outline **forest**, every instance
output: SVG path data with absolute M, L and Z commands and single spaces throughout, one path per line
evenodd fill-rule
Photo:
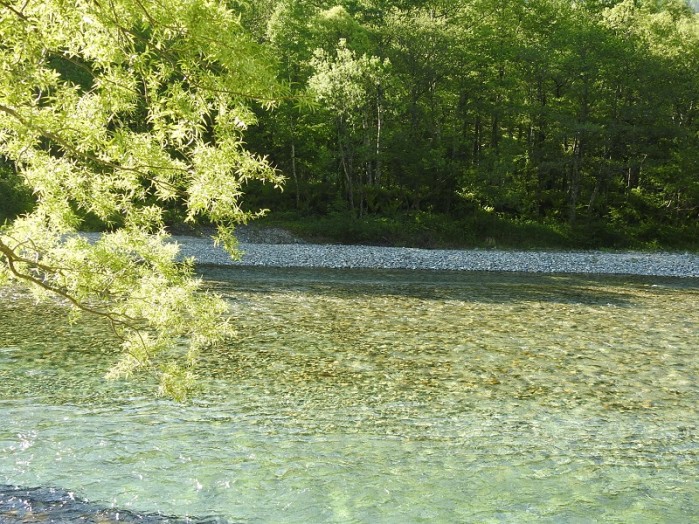
M 248 132 L 250 147 L 269 157 L 288 179 L 284 195 L 258 190 L 249 197 L 274 210 L 292 209 L 307 215 L 357 217 L 446 216 L 438 225 L 463 224 L 463 239 L 474 238 L 474 227 L 490 237 L 513 223 L 547 225 L 587 243 L 612 245 L 633 240 L 674 244 L 694 241 L 699 210 L 699 18 L 686 2 L 654 0 L 596 1 L 545 0 L 534 2 L 515 0 L 404 1 L 360 0 L 343 2 L 258 1 L 248 23 L 278 62 L 279 74 L 297 95 L 311 100 L 306 106 L 293 97 L 272 112 L 260 115 L 259 125 Z
M 244 189 L 245 208 L 270 208 L 271 216 L 299 222 L 311 232 L 349 241 L 400 243 L 406 233 L 428 248 L 443 245 L 519 244 L 595 247 L 697 247 L 699 224 L 699 2 L 676 0 L 328 0 L 258 0 L 254 2 L 228 2 L 240 15 L 242 28 L 249 32 L 285 89 L 275 100 L 253 107 L 256 122 L 245 129 L 246 148 L 265 157 L 287 179 L 282 192 L 263 182 L 251 181 Z M 31 206 L 32 195 L 23 189 L 8 160 L 0 165 L 0 221 Z M 79 78 L 80 72 L 66 66 L 62 74 Z M 178 209 L 171 209 L 171 221 L 177 221 Z

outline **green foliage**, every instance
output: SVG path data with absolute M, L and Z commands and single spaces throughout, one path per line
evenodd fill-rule
M 359 218 L 346 209 L 332 212 L 325 216 L 310 216 L 302 217 L 294 213 L 275 213 L 264 221 L 269 225 L 283 227 L 310 241 L 325 243 L 343 243 L 388 246 L 417 247 L 430 249 L 445 248 L 516 248 L 520 249 L 543 248 L 555 249 L 581 247 L 590 243 L 574 238 L 569 227 L 554 223 L 544 224 L 528 221 L 515 221 L 487 211 L 474 213 L 462 218 L 455 218 L 451 215 L 428 212 L 396 213 L 389 216 L 370 215 Z M 601 247 L 597 244 L 591 247 Z
M 351 50 L 347 48 L 346 40 L 341 39 L 335 52 L 335 56 L 331 56 L 322 49 L 318 49 L 311 61 L 315 73 L 308 81 L 310 88 L 327 109 L 334 115 L 345 120 L 350 126 L 360 126 L 369 106 L 376 95 L 376 91 L 387 71 L 389 64 L 387 60 L 383 62 L 376 57 L 370 57 L 366 55 L 359 57 Z
M 12 168 L 8 165 L 4 165 L 0 163 L 0 224 L 13 219 L 22 214 L 29 212 L 32 208 L 34 204 L 30 188 L 23 184 L 21 179 L 15 175 Z
M 682 0 L 572 2 L 560 0 L 529 2 L 487 0 L 396 2 L 370 0 L 324 3 L 312 8 L 305 2 L 278 1 L 280 17 L 274 21 L 275 51 L 294 63 L 293 81 L 300 89 L 311 88 L 319 107 L 260 116 L 269 134 L 254 141 L 254 148 L 269 152 L 272 160 L 295 180 L 296 209 L 328 212 L 338 198 L 356 217 L 374 213 L 430 211 L 459 218 L 487 207 L 513 221 L 555 222 L 586 239 L 595 229 L 613 245 L 620 241 L 602 231 L 624 231 L 635 238 L 634 225 L 640 222 L 691 228 L 699 218 L 695 151 L 699 150 L 699 94 L 699 19 Z M 470 195 L 471 202 L 464 206 L 463 194 Z
M 39 295 L 60 295 L 77 310 L 107 317 L 124 341 L 124 356 L 109 376 L 126 377 L 138 369 L 157 370 L 163 391 L 181 397 L 199 351 L 229 334 L 224 318 L 227 306 L 216 297 L 203 292 L 189 262 L 179 262 L 176 248 L 164 230 L 166 212 L 179 208 L 187 221 L 206 220 L 218 226 L 218 240 L 234 254 L 233 225 L 257 215 L 239 207 L 245 183 L 257 179 L 278 187 L 283 178 L 261 157 L 245 149 L 241 134 L 257 120 L 249 105 L 269 107 L 286 92 L 276 83 L 273 61 L 240 25 L 238 13 L 213 0 L 143 2 L 136 0 L 73 3 L 58 0 L 43 2 L 0 2 L 0 154 L 17 173 L 1 179 L 13 204 L 4 203 L 2 212 L 14 219 L 0 230 L 0 266 L 7 278 L 32 285 Z M 75 233 L 89 216 L 114 230 L 91 244 Z M 23 186 L 29 187 L 36 201 L 29 215 L 13 218 L 18 212 L 28 210 Z

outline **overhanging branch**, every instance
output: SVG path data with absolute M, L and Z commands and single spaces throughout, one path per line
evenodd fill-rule
M 19 264 L 24 264 L 37 269 L 45 273 L 58 272 L 59 270 L 32 260 L 27 259 L 19 255 L 8 245 L 0 239 L 0 261 L 5 257 L 5 264 L 10 273 L 16 278 L 41 288 L 65 299 L 76 308 L 87 313 L 107 319 L 115 335 L 123 339 L 123 334 L 119 333 L 117 327 L 138 331 L 134 324 L 138 321 L 126 315 L 117 315 L 113 313 L 92 307 L 72 296 L 69 291 L 56 286 L 51 285 L 44 280 L 31 274 L 22 272 L 17 266 Z

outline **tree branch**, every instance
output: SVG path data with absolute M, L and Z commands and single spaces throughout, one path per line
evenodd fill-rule
M 116 326 L 120 326 L 124 328 L 128 328 L 138 331 L 134 326 L 137 320 L 126 315 L 116 315 L 112 313 L 91 307 L 80 301 L 73 296 L 66 290 L 48 284 L 43 280 L 30 274 L 24 273 L 19 270 L 16 265 L 18 263 L 23 263 L 37 268 L 48 273 L 56 271 L 54 269 L 22 257 L 16 254 L 12 248 L 6 244 L 0 239 L 0 252 L 6 260 L 6 266 L 12 275 L 21 280 L 28 282 L 67 300 L 75 307 L 80 310 L 101 317 L 106 318 L 110 323 L 112 330 L 116 336 L 123 339 L 123 335 L 116 330 Z
M 70 153 L 74 157 L 81 158 L 84 160 L 88 160 L 104 167 L 107 167 L 116 171 L 123 171 L 135 173 L 141 176 L 145 179 L 151 179 L 150 175 L 141 169 L 161 169 L 171 171 L 178 171 L 184 173 L 188 172 L 186 169 L 177 167 L 145 165 L 136 168 L 126 167 L 113 162 L 103 160 L 90 153 L 79 151 L 69 143 L 61 137 L 52 132 L 31 123 L 18 112 L 10 107 L 0 104 L 0 111 L 10 115 L 27 128 L 37 132 L 44 137 L 58 144 L 66 153 Z M 165 181 L 152 179 L 152 183 L 156 185 L 166 185 L 181 194 L 181 189 Z
M 9 10 L 13 13 L 18 17 L 24 21 L 29 21 L 29 18 L 25 15 L 23 14 L 21 10 L 18 10 L 7 2 L 3 0 L 0 0 L 0 6 L 3 6 Z M 25 2 L 24 7 L 23 5 L 22 10 L 25 8 L 28 2 Z

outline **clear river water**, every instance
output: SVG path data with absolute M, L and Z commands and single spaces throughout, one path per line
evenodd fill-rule
M 80 522 L 89 511 L 102 512 L 98 523 L 176 516 L 176 521 L 236 523 L 391 522 L 697 522 L 699 513 L 699 279 L 401 271 L 350 271 L 246 268 L 203 268 L 207 284 L 228 298 L 238 332 L 231 344 L 208 353 L 200 368 L 200 391 L 184 404 L 156 397 L 150 381 L 108 382 L 101 378 L 115 359 L 118 344 L 104 324 L 90 317 L 71 325 L 63 305 L 38 305 L 18 290 L 0 290 L 0 522 L 35 522 L 41 505 L 65 512 L 51 522 Z M 17 502 L 15 487 L 36 488 L 37 500 Z

